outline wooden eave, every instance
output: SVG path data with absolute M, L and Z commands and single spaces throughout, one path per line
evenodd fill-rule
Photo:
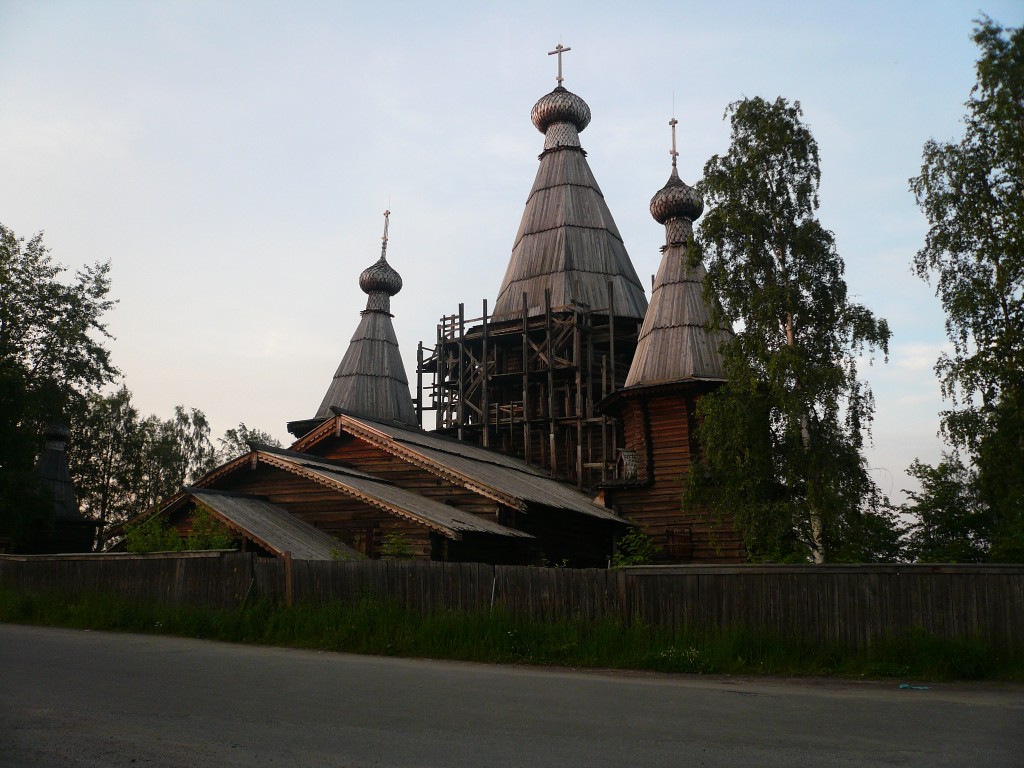
M 679 391 L 694 390 L 706 392 L 726 382 L 724 378 L 698 377 L 687 378 L 669 381 L 648 383 L 620 389 L 610 394 L 595 404 L 595 410 L 610 415 L 614 414 L 625 400 L 632 399 L 647 399 L 651 397 Z
M 528 511 L 526 502 L 512 495 L 478 482 L 472 478 L 442 465 L 394 440 L 389 436 L 345 414 L 337 413 L 333 420 L 325 422 L 295 442 L 291 449 L 299 451 L 307 450 L 329 436 L 338 437 L 344 431 L 365 441 L 389 454 L 409 463 L 433 475 L 478 493 L 486 498 L 525 513 Z M 409 429 L 406 425 L 395 424 L 400 428 Z
M 323 420 L 315 427 L 309 430 L 294 442 L 288 450 L 299 452 L 305 452 L 329 436 L 340 437 L 342 431 L 341 426 L 341 420 L 335 415 Z M 306 423 L 304 422 L 290 422 L 289 427 L 293 424 Z

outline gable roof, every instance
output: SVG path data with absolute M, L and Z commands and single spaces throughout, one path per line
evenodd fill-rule
M 520 538 L 533 538 L 528 534 L 499 524 L 490 520 L 398 487 L 391 482 L 360 471 L 304 454 L 284 449 L 261 446 L 198 479 L 196 486 L 205 487 L 230 474 L 254 463 L 268 465 L 318 484 L 399 517 L 415 522 L 452 539 L 461 539 L 464 533 L 478 533 Z
M 340 429 L 429 472 L 505 505 L 527 513 L 531 504 L 569 511 L 612 522 L 625 523 L 625 520 L 572 487 L 550 477 L 538 469 L 518 459 L 468 443 L 393 423 L 376 422 L 349 414 L 337 414 L 333 420 L 328 420 L 296 442 L 293 448 L 306 450 Z
M 208 507 L 221 521 L 254 541 L 265 549 L 280 557 L 288 551 L 293 559 L 326 561 L 340 559 L 358 559 L 362 557 L 356 550 L 262 498 L 207 489 L 187 487 L 173 506 L 181 506 L 191 497 Z

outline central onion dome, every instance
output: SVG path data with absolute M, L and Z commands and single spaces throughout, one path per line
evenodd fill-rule
M 583 131 L 591 120 L 591 112 L 589 107 L 582 98 L 559 85 L 555 89 L 538 100 L 531 111 L 531 119 L 534 125 L 541 133 L 545 133 L 548 127 L 557 123 L 569 123 L 575 126 L 577 131 Z
M 390 297 L 395 295 L 403 288 L 403 281 L 398 272 L 390 266 L 383 254 L 379 260 L 362 272 L 359 279 L 359 285 L 362 291 L 367 294 L 382 293 Z
M 663 225 L 672 219 L 677 218 L 686 219 L 693 223 L 704 211 L 704 202 L 696 190 L 681 180 L 674 165 L 667 184 L 653 196 L 650 203 L 650 211 L 652 216 L 658 223 Z

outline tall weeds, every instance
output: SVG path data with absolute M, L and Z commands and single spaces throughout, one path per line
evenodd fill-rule
M 502 663 L 641 670 L 676 673 L 816 675 L 927 680 L 986 678 L 1024 680 L 1024 660 L 999 657 L 979 641 L 949 641 L 917 634 L 891 638 L 863 653 L 762 633 L 725 629 L 713 633 L 697 634 L 609 619 L 595 622 L 522 620 L 499 612 L 466 614 L 448 611 L 422 615 L 385 601 L 367 598 L 349 604 L 281 606 L 259 603 L 235 610 L 131 603 L 108 595 L 65 599 L 58 595 L 22 594 L 0 588 L 0 621 L 99 630 L 167 634 L 225 641 L 370 654 Z

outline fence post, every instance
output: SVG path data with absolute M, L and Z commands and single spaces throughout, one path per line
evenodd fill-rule
M 492 573 L 492 581 L 489 612 L 493 614 L 495 599 L 497 576 L 497 565 L 491 565 Z
M 291 607 L 294 601 L 293 564 L 292 556 L 290 550 L 284 552 L 283 560 L 284 562 L 284 583 L 285 601 L 287 606 Z

